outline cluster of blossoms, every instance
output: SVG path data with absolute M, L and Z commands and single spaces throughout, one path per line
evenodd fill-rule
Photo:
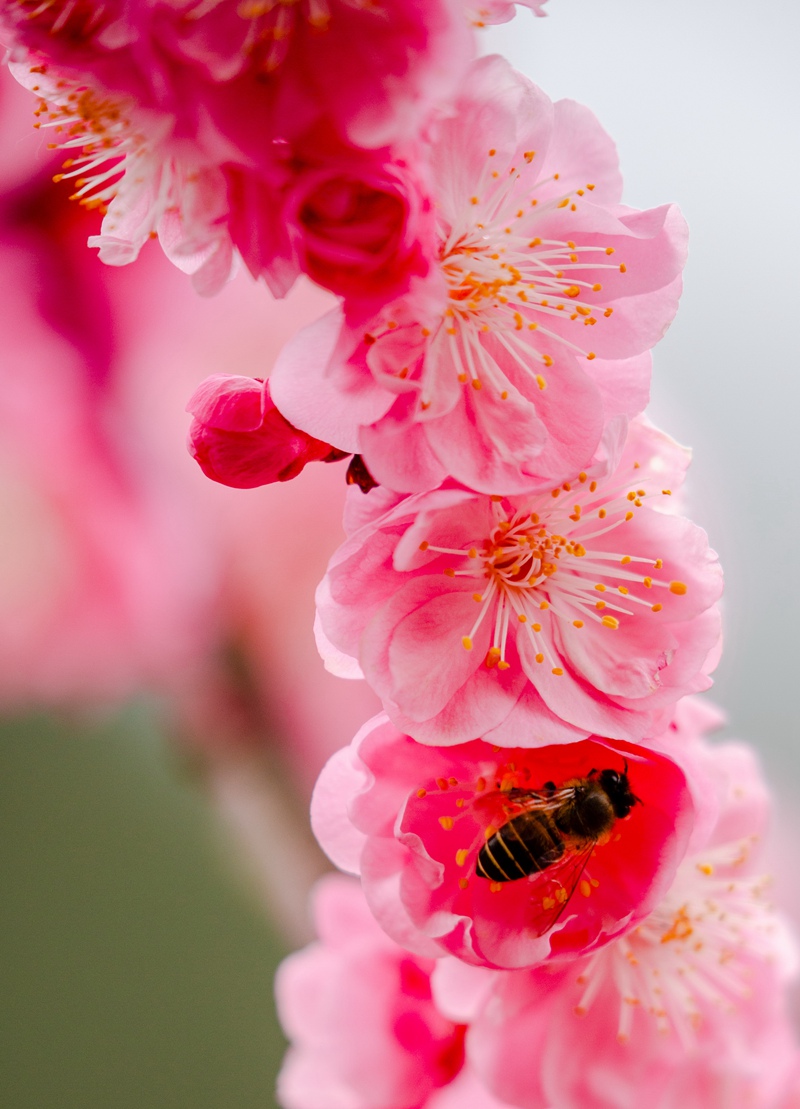
M 279 295 L 302 273 L 339 297 L 338 306 L 290 339 L 267 381 L 215 374 L 191 396 L 190 450 L 209 478 L 241 488 L 296 478 L 306 464 L 349 459 L 345 538 L 317 592 L 317 640 L 328 670 L 368 681 L 384 707 L 322 771 L 311 810 L 315 834 L 334 864 L 360 879 L 330 878 L 317 891 L 318 944 L 290 958 L 279 975 L 278 1000 L 292 1046 L 279 1082 L 285 1109 L 504 1109 L 632 1109 L 645 1101 L 667 1109 L 785 1109 L 797 1092 L 798 1063 L 784 997 L 796 960 L 792 939 L 768 899 L 762 850 L 769 800 L 748 748 L 706 742 L 716 713 L 698 700 L 719 657 L 721 572 L 703 531 L 679 512 L 688 453 L 646 419 L 651 352 L 676 312 L 688 236 L 673 205 L 640 212 L 623 205 L 616 149 L 590 111 L 571 101 L 555 102 L 498 56 L 475 59 L 471 27 L 512 17 L 508 0 L 187 0 L 86 4 L 78 0 L 4 0 L 0 7 L 16 76 L 39 95 L 38 123 L 68 155 L 63 170 L 83 205 L 101 211 L 100 258 L 115 265 L 133 260 L 149 236 L 208 293 L 226 281 L 237 255 Z

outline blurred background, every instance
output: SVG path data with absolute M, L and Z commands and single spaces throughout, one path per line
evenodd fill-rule
M 287 485 L 251 491 L 226 490 L 205 480 L 184 450 L 186 398 L 213 371 L 265 375 L 285 338 L 327 307 L 325 295 L 302 285 L 281 304 L 241 275 L 214 300 L 202 301 L 154 247 L 124 271 L 101 266 L 83 243 L 95 225 L 49 179 L 54 170 L 42 139 L 31 129 L 33 102 L 6 74 L 0 85 L 0 703 L 0 855 L 2 964 L 0 1103 L 14 1109 L 269 1107 L 282 1046 L 271 1002 L 271 975 L 281 954 L 308 939 L 304 891 L 324 865 L 309 840 L 304 811 L 317 770 L 375 708 L 365 686 L 326 675 L 312 645 L 313 589 L 339 539 L 345 476 L 341 467 L 316 465 Z M 727 571 L 726 646 L 713 696 L 729 713 L 729 732 L 757 744 L 783 801 L 783 842 L 798 842 L 792 819 L 800 778 L 796 699 L 798 596 L 793 586 L 798 534 L 794 452 L 800 393 L 792 267 L 800 253 L 800 215 L 792 194 L 800 168 L 800 73 L 796 65 L 800 10 L 791 0 L 550 0 L 550 18 L 535 21 L 527 11 L 483 38 L 556 97 L 570 96 L 589 104 L 619 144 L 628 203 L 645 208 L 675 199 L 690 221 L 692 240 L 682 311 L 656 354 L 652 417 L 696 451 L 690 484 L 691 513 L 709 532 Z

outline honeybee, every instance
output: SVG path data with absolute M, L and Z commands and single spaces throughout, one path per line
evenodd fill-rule
M 627 817 L 635 804 L 643 803 L 630 789 L 627 759 L 622 772 L 613 769 L 591 770 L 585 778 L 572 779 L 557 788 L 554 782 L 548 782 L 538 791 L 516 788 L 507 791 L 504 807 L 510 818 L 489 836 L 477 854 L 476 874 L 495 883 L 506 883 L 543 874 L 545 893 L 534 915 L 533 924 L 537 935 L 542 935 L 553 926 L 574 893 L 593 850 L 607 839 L 617 821 Z

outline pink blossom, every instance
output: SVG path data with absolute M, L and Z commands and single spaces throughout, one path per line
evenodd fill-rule
M 254 277 L 264 276 L 274 294 L 283 296 L 301 271 L 346 300 L 348 311 L 354 318 L 368 318 L 387 301 L 406 292 L 412 279 L 426 275 L 435 249 L 435 229 L 424 160 L 417 144 L 364 151 L 342 143 L 323 128 L 319 128 L 292 145 L 285 142 L 275 145 L 273 173 L 256 175 L 248 167 L 224 166 L 230 204 L 230 227 L 234 242 Z
M 234 375 L 217 374 L 205 380 L 195 391 L 187 404 L 187 409 L 194 417 L 189 431 L 188 448 L 208 478 L 238 488 L 250 488 L 276 481 L 286 481 L 297 476 L 308 462 L 315 461 L 337 461 L 342 457 L 341 453 L 297 430 L 284 419 L 271 400 L 268 382 Z
M 537 16 L 546 16 L 544 6 L 547 0 L 477 0 L 477 2 L 469 3 L 467 7 L 468 16 L 474 25 L 480 27 L 507 22 L 514 17 L 517 3 L 529 9 Z
M 53 144 L 68 155 L 62 170 L 54 179 L 75 182 L 72 197 L 89 210 L 99 210 L 103 218 L 100 234 L 89 238 L 89 245 L 98 247 L 101 260 L 111 265 L 125 265 L 135 260 L 147 240 L 157 237 L 170 260 L 192 278 L 199 292 L 215 293 L 230 276 L 233 264 L 233 247 L 225 224 L 228 210 L 225 181 L 220 169 L 199 147 L 176 134 L 176 118 L 170 114 L 138 105 L 135 99 L 47 64 L 27 61 L 10 66 L 20 82 L 40 96 L 37 127 L 53 135 Z
M 562 742 L 592 733 L 636 741 L 663 728 L 676 699 L 709 686 L 708 670 L 719 638 L 719 617 L 714 604 L 722 589 L 721 572 L 703 531 L 687 520 L 661 510 L 680 483 L 689 458 L 671 439 L 641 420 L 634 423 L 614 473 L 591 481 L 585 473 L 547 493 L 494 498 L 447 486 L 403 499 L 376 490 L 358 510 L 360 526 L 335 555 L 317 596 L 322 650 L 335 673 L 344 655 L 357 660 L 394 722 L 419 741 L 436 744 L 463 742 L 477 735 L 510 747 Z
M 454 747 L 424 747 L 400 732 L 381 714 L 364 726 L 349 747 L 333 756 L 320 777 L 312 804 L 312 825 L 323 848 L 340 868 L 360 873 L 366 897 L 378 921 L 395 941 L 423 955 L 451 954 L 476 965 L 513 968 L 536 965 L 548 959 L 592 951 L 635 926 L 653 909 L 670 885 L 690 834 L 694 808 L 682 770 L 660 751 L 598 738 L 550 747 L 501 749 L 479 740 Z M 616 819 L 609 832 L 588 844 L 593 855 L 569 851 L 533 877 L 494 881 L 480 873 L 482 846 L 521 810 L 534 791 L 540 798 L 550 782 L 556 791 L 595 772 L 623 770 L 636 800 L 625 819 Z
M 428 263 L 409 228 L 420 185 L 408 177 L 409 157 L 393 150 L 413 142 L 432 106 L 454 89 L 471 55 L 471 35 L 456 0 L 390 0 L 378 10 L 361 0 L 310 0 L 309 4 L 247 5 L 224 0 L 148 0 L 139 5 L 88 6 L 68 1 L 32 5 L 25 0 L 7 0 L 0 14 L 11 36 L 14 74 L 41 97 L 40 124 L 69 156 L 63 177 L 76 179 L 76 197 L 105 216 L 101 235 L 92 240 L 107 263 L 132 262 L 148 237 L 158 237 L 171 260 L 191 275 L 202 292 L 215 292 L 231 272 L 233 235 L 252 271 L 265 275 L 276 294 L 284 294 L 304 264 L 326 284 L 337 278 L 331 265 L 335 252 L 344 268 L 337 291 L 348 296 L 357 263 L 368 262 L 373 312 L 386 297 L 405 293 L 409 273 L 424 273 Z M 360 64 L 349 64 L 355 49 Z
M 289 957 L 277 972 L 276 991 L 281 1022 L 292 1043 L 278 1080 L 278 1097 L 286 1109 L 317 1109 L 323 1104 L 334 1109 L 418 1109 L 432 1092 L 452 1081 L 463 1063 L 463 1027 L 442 1017 L 432 1004 L 430 982 L 433 960 L 416 957 L 390 941 L 374 923 L 357 883 L 340 875 L 321 880 L 316 889 L 315 912 L 319 942 Z
M 602 452 L 603 433 L 645 407 L 649 381 L 648 351 L 662 335 L 676 310 L 686 249 L 686 226 L 674 206 L 640 212 L 620 206 L 621 182 L 614 145 L 588 110 L 568 100 L 555 104 L 498 56 L 476 61 L 450 115 L 432 136 L 431 161 L 438 220 L 438 266 L 372 319 L 342 330 L 343 318 L 336 314 L 299 334 L 282 353 L 273 373 L 273 394 L 282 412 L 297 426 L 340 447 L 359 451 L 379 483 L 404 492 L 430 489 L 449 475 L 471 488 L 489 493 L 525 491 L 546 486 L 592 464 Z
M 719 821 L 704 846 L 687 857 L 678 870 L 674 884 L 648 918 L 612 944 L 576 963 L 499 976 L 487 988 L 469 981 L 456 963 L 439 976 L 435 996 L 441 1011 L 472 1022 L 467 1047 L 470 1062 L 495 1095 L 525 1109 L 635 1109 L 645 1102 L 667 1109 L 706 1109 L 722 1105 L 736 1109 L 776 1109 L 787 1097 L 797 1054 L 786 1005 L 786 981 L 796 970 L 797 954 L 784 922 L 769 902 L 757 844 L 763 831 L 763 784 L 753 752 L 739 743 L 710 748 L 692 736 L 693 755 L 706 765 L 719 808 Z

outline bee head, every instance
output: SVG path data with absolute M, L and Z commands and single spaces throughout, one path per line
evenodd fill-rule
M 626 759 L 623 772 L 606 768 L 600 772 L 598 780 L 610 799 L 616 818 L 623 819 L 629 815 L 634 805 L 643 802 L 631 791 L 628 775 L 628 764 Z

